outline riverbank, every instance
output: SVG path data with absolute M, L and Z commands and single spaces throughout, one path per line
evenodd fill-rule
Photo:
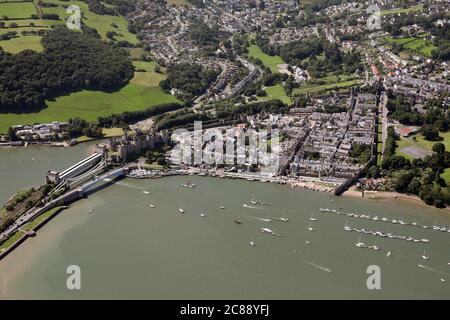
M 413 195 L 403 194 L 395 192 L 381 191 L 364 191 L 364 197 L 361 191 L 356 190 L 356 186 L 353 186 L 342 194 L 342 197 L 357 198 L 379 201 L 391 201 L 407 203 L 429 208 L 433 206 L 428 205 L 424 202 L 418 197 Z M 450 212 L 450 208 L 446 208 L 443 210 Z

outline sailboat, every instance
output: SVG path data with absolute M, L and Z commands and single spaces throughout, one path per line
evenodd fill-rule
M 426 251 L 424 251 L 424 255 L 423 253 L 422 257 L 424 260 L 429 260 L 430 258 L 426 255 Z

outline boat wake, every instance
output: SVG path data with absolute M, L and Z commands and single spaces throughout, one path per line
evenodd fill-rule
M 423 269 L 427 269 L 426 270 L 440 274 L 444 274 L 444 272 L 430 267 L 420 264 L 418 264 L 419 267 Z
M 261 207 L 253 206 L 247 204 L 243 204 L 243 207 L 251 209 L 263 209 Z
M 253 219 L 258 220 L 264 222 L 272 222 L 272 219 L 264 218 L 249 216 L 247 217 Z
M 323 266 L 321 266 L 317 264 L 310 261 L 304 260 L 305 263 L 318 269 L 326 272 L 330 273 L 334 272 L 332 270 Z

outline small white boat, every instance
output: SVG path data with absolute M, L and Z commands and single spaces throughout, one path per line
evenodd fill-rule
M 425 243 L 429 243 L 430 241 L 431 240 L 425 238 L 420 240 Z
M 425 250 L 423 256 L 422 254 L 422 259 L 427 260 L 429 260 L 430 259 L 428 255 L 427 257 Z
M 154 208 L 156 207 L 152 204 L 148 205 L 152 208 Z
M 267 228 L 261 228 L 261 230 L 260 228 L 261 232 L 266 233 L 271 233 L 272 235 L 273 231 L 271 229 Z
M 151 192 L 145 191 L 143 191 L 144 194 L 149 195 L 150 193 Z
M 178 211 L 181 213 L 184 213 L 185 212 L 184 209 L 180 208 L 179 209 Z
M 449 267 L 450 266 L 450 262 L 448 262 Z
M 89 210 L 89 214 L 93 214 L 91 213 L 95 212 L 95 208 L 94 210 L 93 208 Z
M 287 218 L 282 217 L 281 219 L 280 217 L 280 221 L 284 222 L 288 222 L 290 220 Z
M 202 213 L 199 215 L 202 217 L 206 217 L 206 215 Z
M 250 245 L 253 247 L 256 245 L 253 241 L 250 241 Z
M 224 209 L 226 208 L 223 206 L 218 207 L 223 210 Z
M 305 244 L 310 245 L 311 243 L 311 242 L 307 240 L 306 239 Z
M 309 220 L 314 222 L 318 220 L 312 216 L 314 215 L 312 213 L 311 216 L 309 219 Z
M 446 280 L 442 278 L 439 280 L 442 282 L 446 282 Z
M 358 241 L 355 245 L 360 248 L 366 247 L 364 246 L 366 245 L 362 242 Z
M 391 255 L 391 251 L 388 251 L 387 255 L 385 256 L 390 257 L 391 257 L 392 253 Z
M 308 227 L 308 230 L 311 231 L 316 231 L 314 228 L 310 227 Z

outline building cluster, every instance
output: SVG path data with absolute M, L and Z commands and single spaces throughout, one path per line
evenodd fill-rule
M 62 139 L 69 124 L 68 122 L 58 122 L 56 121 L 51 123 L 45 123 L 33 125 L 18 125 L 12 126 L 12 130 L 13 130 L 17 138 L 24 141 L 47 141 L 57 139 Z
M 350 97 L 346 100 L 348 104 L 348 111 L 339 113 L 312 112 L 304 114 L 310 127 L 309 133 L 304 141 L 298 148 L 289 166 L 288 171 L 291 176 L 297 176 L 330 177 L 348 179 L 358 175 L 366 163 L 358 163 L 355 159 L 350 156 L 350 151 L 355 144 L 364 145 L 373 149 L 375 144 L 376 110 L 377 108 L 375 96 L 368 94 L 361 94 L 355 97 Z M 374 152 L 372 149 L 372 156 Z
M 141 155 L 148 150 L 154 149 L 161 144 L 168 144 L 170 140 L 169 132 L 166 129 L 159 132 L 153 132 L 145 133 L 135 128 L 132 133 L 129 134 L 125 132 L 121 138 L 110 138 L 106 143 L 106 147 L 109 151 L 110 161 L 118 163 L 127 162 L 132 155 Z

